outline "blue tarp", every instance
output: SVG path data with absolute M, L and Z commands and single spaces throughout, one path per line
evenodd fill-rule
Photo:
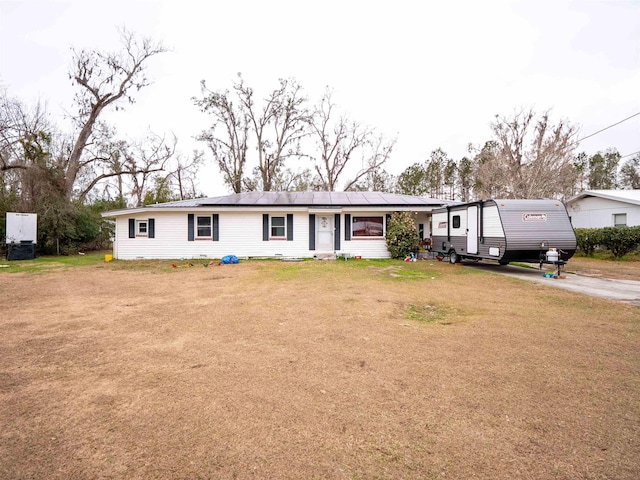
M 238 264 L 239 262 L 238 258 L 234 255 L 229 255 L 222 257 L 220 263 L 223 264 Z

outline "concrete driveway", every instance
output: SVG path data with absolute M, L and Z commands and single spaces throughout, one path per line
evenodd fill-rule
M 626 302 L 640 307 L 640 281 L 612 279 L 581 275 L 562 271 L 562 278 L 546 278 L 542 276 L 542 272 L 537 268 L 528 268 L 511 265 L 503 266 L 487 263 L 462 263 L 466 268 L 476 268 L 539 283 L 588 295 Z

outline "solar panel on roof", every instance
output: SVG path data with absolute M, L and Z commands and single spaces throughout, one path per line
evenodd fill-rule
M 279 206 L 324 206 L 331 207 L 364 206 L 425 206 L 446 205 L 459 202 L 452 202 L 436 199 L 378 192 L 246 192 L 217 197 L 202 198 L 164 203 L 149 206 L 155 208 L 182 207 L 229 206 L 264 206 L 268 205 Z

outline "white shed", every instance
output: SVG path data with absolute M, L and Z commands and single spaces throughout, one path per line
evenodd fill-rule
M 620 226 L 640 226 L 640 190 L 635 190 L 591 190 L 585 191 L 567 201 L 566 206 L 574 228 L 598 228 Z

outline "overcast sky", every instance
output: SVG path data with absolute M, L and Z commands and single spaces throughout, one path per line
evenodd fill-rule
M 466 155 L 468 143 L 481 144 L 490 138 L 489 125 L 496 115 L 509 115 L 518 109 L 531 107 L 540 112 L 550 109 L 553 120 L 566 119 L 579 126 L 581 138 L 640 112 L 640 0 L 419 1 L 329 0 L 318 2 L 271 0 L 180 1 L 122 0 L 0 0 L 0 85 L 27 103 L 44 100 L 57 123 L 65 124 L 61 113 L 72 105 L 73 89 L 67 76 L 71 59 L 70 48 L 118 50 L 118 26 L 161 41 L 171 52 L 152 58 L 147 69 L 155 84 L 140 92 L 136 105 L 108 116 L 121 134 L 140 138 L 148 128 L 157 133 L 174 132 L 179 138 L 178 148 L 187 154 L 195 147 L 206 149 L 191 138 L 207 126 L 207 118 L 198 112 L 190 98 L 200 95 L 199 83 L 203 78 L 212 90 L 230 89 L 240 71 L 248 85 L 264 95 L 276 86 L 278 78 L 295 77 L 314 104 L 327 85 L 334 89 L 334 100 L 351 118 L 371 126 L 387 136 L 399 138 L 387 171 L 397 175 L 414 162 L 422 162 L 438 147 L 457 160 Z M 579 150 L 592 154 L 613 146 L 624 156 L 640 150 L 640 115 L 582 142 Z M 202 192 L 209 196 L 226 194 L 215 168 L 203 170 Z

